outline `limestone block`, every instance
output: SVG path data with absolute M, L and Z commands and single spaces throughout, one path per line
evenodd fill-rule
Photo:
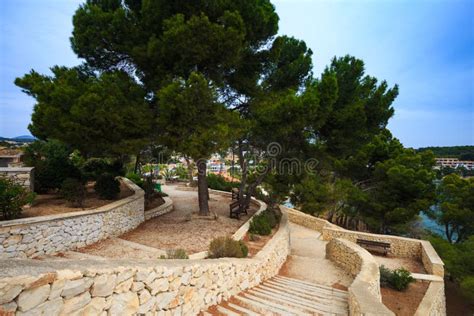
M 42 286 L 34 288 L 21 292 L 17 300 L 18 308 L 21 312 L 27 311 L 37 306 L 45 301 L 48 297 L 50 293 L 50 286 L 51 285 L 47 284 Z
M 92 291 L 91 292 L 93 297 L 99 296 L 101 297 L 105 297 L 110 295 L 113 293 L 116 283 L 116 275 L 112 274 L 108 275 L 109 274 L 101 274 L 103 275 L 96 276 L 94 279 L 94 283 L 92 287 Z
M 106 304 L 106 299 L 102 297 L 95 297 L 83 308 L 82 313 L 84 315 L 98 315 L 104 311 Z
M 83 279 L 73 280 L 67 280 L 61 293 L 61 296 L 67 299 L 82 293 L 88 290 L 91 286 L 93 282 L 94 281 L 90 278 L 81 278 Z
M 138 311 L 139 305 L 139 301 L 137 293 L 126 292 L 128 293 L 113 294 L 111 306 L 108 312 L 108 315 L 132 315 Z
M 1 305 L 0 306 L 0 315 L 14 315 L 17 309 L 17 305 L 15 301 L 12 301 L 12 302 Z
M 64 300 L 64 305 L 62 310 L 61 315 L 67 315 L 84 307 L 91 301 L 91 296 L 89 292 L 85 292 L 77 296 L 67 299 Z
M 21 285 L 7 285 L 0 289 L 0 304 L 3 304 L 8 303 L 14 299 L 19 295 L 23 288 Z
M 150 290 L 152 295 L 154 295 L 160 292 L 167 291 L 169 287 L 169 282 L 167 279 L 163 278 L 159 279 L 158 279 L 152 283 L 148 286 Z
M 114 290 L 115 293 L 122 293 L 127 292 L 129 291 L 131 287 L 133 282 L 133 278 L 131 276 L 129 279 L 124 281 L 116 286 Z

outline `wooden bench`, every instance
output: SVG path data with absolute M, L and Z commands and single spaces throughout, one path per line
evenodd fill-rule
M 389 243 L 376 241 L 367 240 L 361 239 L 357 239 L 357 244 L 366 249 L 369 250 L 377 252 L 382 253 L 386 256 L 387 255 L 389 251 L 391 246 Z
M 244 208 L 240 201 L 234 201 L 236 202 L 232 202 L 229 206 L 230 210 L 230 218 L 233 218 L 240 219 L 240 215 L 243 214 L 247 215 L 248 213 L 247 209 L 249 208 Z

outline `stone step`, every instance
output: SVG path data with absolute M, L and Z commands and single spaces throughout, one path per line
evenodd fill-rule
M 317 286 L 311 285 L 311 286 L 297 282 L 288 281 L 288 280 L 279 279 L 273 278 L 272 282 L 279 284 L 283 286 L 287 286 L 296 288 L 301 289 L 306 291 L 310 291 L 313 293 L 319 293 L 327 295 L 333 295 L 331 296 L 347 299 L 348 295 L 348 293 L 343 291 L 337 290 L 330 287 L 322 286 Z
M 312 287 L 326 289 L 331 290 L 329 291 L 347 295 L 347 291 L 336 289 L 332 287 L 319 284 L 317 284 L 302 280 L 291 278 L 285 276 L 279 275 L 278 275 L 273 278 L 274 279 L 285 280 L 291 282 Z
M 296 307 L 286 302 L 277 302 L 272 300 L 268 297 L 264 297 L 264 295 L 254 295 L 256 294 L 246 292 L 244 294 L 247 299 L 251 299 L 252 301 L 256 301 L 275 308 L 284 311 L 286 315 L 312 315 L 312 311 L 307 308 L 299 306 Z
M 342 313 L 347 312 L 347 301 L 346 303 L 333 300 L 330 297 L 326 298 L 316 298 L 312 297 L 310 298 L 295 294 L 291 292 L 286 291 L 276 290 L 272 288 L 266 287 L 262 285 L 253 290 L 258 290 L 268 294 L 271 294 L 282 299 L 291 301 L 295 302 L 312 307 L 316 308 L 322 311 L 335 312 L 337 313 L 342 312 Z
M 256 313 L 260 315 L 270 315 L 268 316 L 279 315 L 277 316 L 284 315 L 300 315 L 298 314 L 289 312 L 283 309 L 278 308 L 268 304 L 264 300 L 263 304 L 260 300 L 256 300 L 246 297 L 240 295 L 236 295 L 234 298 L 240 303 L 238 304 L 245 308 L 249 309 Z
M 258 316 L 260 315 L 250 310 L 236 304 L 235 304 L 228 302 L 227 305 L 234 310 L 235 310 L 242 313 L 243 315 L 250 316 Z
M 302 297 L 308 299 L 313 300 L 311 299 L 318 300 L 329 300 L 332 302 L 336 302 L 342 305 L 347 305 L 347 298 L 331 295 L 330 293 L 318 291 L 310 291 L 306 289 L 302 289 L 297 287 L 293 287 L 288 285 L 284 285 L 272 281 L 268 281 L 261 285 L 263 286 L 284 292 L 288 292 L 294 295 Z
M 224 307 L 220 305 L 217 306 L 217 311 L 222 314 L 228 316 L 241 316 L 241 314 L 235 312 Z
M 312 314 L 320 314 L 324 313 L 326 315 L 336 315 L 337 313 L 341 314 L 348 313 L 342 308 L 337 309 L 336 307 L 332 307 L 329 305 L 324 306 L 324 305 L 301 300 L 302 299 L 295 299 L 288 296 L 272 293 L 257 289 L 249 290 L 249 293 L 265 300 L 275 302 L 293 308 Z

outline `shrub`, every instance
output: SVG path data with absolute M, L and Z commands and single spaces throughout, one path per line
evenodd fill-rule
M 23 205 L 28 204 L 33 202 L 35 195 L 24 188 L 20 185 L 15 183 L 11 180 L 7 178 L 0 177 L 0 213 L 3 220 L 6 220 L 18 218 L 21 214 Z
M 209 258 L 218 258 L 229 257 L 242 258 L 247 257 L 248 253 L 248 249 L 246 245 L 241 241 L 236 241 L 229 237 L 219 237 L 211 241 L 209 249 Z
M 155 191 L 155 185 L 153 181 L 152 177 L 146 177 L 142 187 L 145 192 L 145 200 L 148 202 L 150 202 L 153 198 L 156 192 Z
M 237 182 L 230 182 L 226 180 L 222 176 L 213 174 L 212 173 L 207 176 L 208 187 L 211 189 L 230 192 L 233 188 L 238 188 L 240 184 Z
M 183 249 L 174 249 L 172 250 L 167 250 L 167 259 L 189 259 L 189 258 L 185 250 Z
M 398 291 L 402 291 L 408 288 L 409 284 L 415 281 L 408 270 L 401 268 L 392 271 L 381 265 L 380 270 L 380 283 L 382 287 L 389 287 L 394 289 Z
M 112 200 L 117 198 L 117 197 L 120 192 L 120 183 L 113 175 L 109 174 L 101 174 L 103 175 L 99 176 L 95 184 L 94 188 L 95 190 L 99 195 L 102 199 Z
M 116 176 L 124 175 L 123 167 L 122 163 L 118 160 L 114 160 L 110 161 L 106 159 L 102 158 L 89 158 L 83 165 L 81 169 L 83 174 L 86 179 L 91 180 L 97 180 L 101 175 L 105 173 L 110 174 Z
M 140 175 L 132 172 L 130 172 L 126 174 L 125 177 L 130 180 L 137 185 L 141 187 L 142 187 L 144 182 Z
M 42 193 L 51 190 L 59 189 L 66 178 L 71 178 L 82 179 L 81 171 L 75 166 L 70 158 L 71 152 L 65 145 L 57 141 L 52 140 L 47 142 L 41 141 L 36 141 L 26 147 L 24 161 L 27 166 L 35 167 L 35 174 L 34 181 L 35 191 Z
M 270 235 L 272 230 L 272 229 L 268 221 L 268 219 L 264 214 L 260 214 L 255 216 L 254 216 L 251 222 L 250 221 L 249 232 L 251 233 L 261 235 Z
M 61 186 L 60 193 L 63 198 L 69 202 L 74 206 L 82 207 L 84 200 L 86 196 L 86 190 L 84 184 L 80 181 L 76 179 L 72 178 L 68 178 L 63 181 Z

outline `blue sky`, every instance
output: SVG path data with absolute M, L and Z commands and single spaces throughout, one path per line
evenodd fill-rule
M 391 86 L 397 82 L 400 86 L 400 94 L 394 105 L 396 113 L 389 126 L 395 136 L 399 138 L 405 146 L 416 147 L 435 145 L 474 145 L 474 0 L 346 0 L 274 0 L 280 19 L 280 33 L 290 35 L 305 40 L 314 53 L 315 74 L 319 74 L 334 56 L 350 54 L 364 60 L 368 74 L 388 81 Z M 24 94 L 13 83 L 13 79 L 26 73 L 32 68 L 42 73 L 49 73 L 49 66 L 57 65 L 73 66 L 80 63 L 70 48 L 69 37 L 72 30 L 71 18 L 81 0 L 0 0 L 0 136 L 13 136 L 28 134 L 27 126 L 30 120 L 34 100 Z

